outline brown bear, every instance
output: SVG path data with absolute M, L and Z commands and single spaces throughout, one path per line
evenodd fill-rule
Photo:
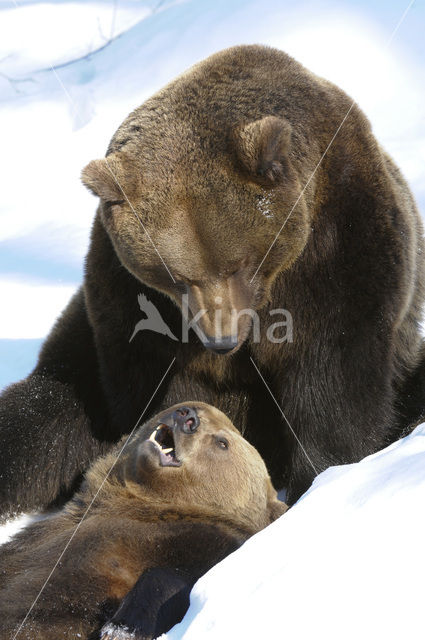
M 425 399 L 423 344 L 419 329 L 424 293 L 424 245 L 420 217 L 404 178 L 373 136 L 368 119 L 342 90 L 311 73 L 283 52 L 263 46 L 239 46 L 218 53 L 190 69 L 130 114 L 114 135 L 104 159 L 92 161 L 83 171 L 83 181 L 100 199 L 85 267 L 84 283 L 46 340 L 34 372 L 24 381 L 7 389 L 0 400 L 0 488 L 3 511 L 45 506 L 74 492 L 82 472 L 96 455 L 105 451 L 132 427 L 149 402 L 149 415 L 188 396 L 222 408 L 264 458 L 276 487 L 286 485 L 291 503 L 309 486 L 315 474 L 331 465 L 356 461 L 386 445 L 423 415 Z M 272 326 L 284 308 L 291 316 L 292 332 Z M 153 309 L 159 331 L 139 330 L 141 319 L 152 328 Z M 198 335 L 181 322 L 188 308 L 188 324 L 197 319 Z M 156 393 L 157 384 L 172 365 Z
M 101 627 L 114 614 L 105 631 L 106 637 L 113 637 L 115 628 L 121 626 L 142 640 L 155 637 L 168 630 L 183 617 L 188 605 L 188 596 L 193 583 L 212 566 L 238 547 L 251 535 L 265 527 L 286 510 L 286 505 L 278 500 L 264 463 L 258 453 L 239 433 L 226 416 L 214 407 L 201 403 L 186 402 L 174 406 L 150 420 L 137 431 L 116 459 L 122 447 L 96 461 L 88 471 L 81 489 L 62 511 L 28 527 L 0 549 L 0 640 L 15 636 L 21 640 L 52 640 L 97 637 Z

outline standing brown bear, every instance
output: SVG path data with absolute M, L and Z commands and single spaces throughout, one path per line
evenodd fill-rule
M 217 53 L 186 72 L 130 114 L 114 135 L 105 159 L 92 161 L 83 171 L 83 181 L 100 199 L 87 257 L 84 285 L 70 303 L 44 345 L 34 372 L 24 381 L 7 389 L 0 402 L 2 510 L 44 506 L 72 493 L 89 461 L 131 429 L 172 361 L 172 367 L 148 408 L 151 413 L 188 396 L 211 403 L 226 412 L 246 438 L 259 449 L 277 486 L 287 484 L 291 503 L 307 489 L 315 474 L 330 465 L 356 461 L 386 445 L 422 415 L 425 400 L 423 347 L 419 326 L 423 301 L 424 261 L 422 227 L 415 204 L 401 173 L 375 140 L 367 118 L 342 90 L 309 72 L 283 52 L 261 46 L 240 46 Z M 283 343 L 270 340 L 271 313 L 282 308 L 290 312 L 294 330 Z M 160 332 L 134 330 L 141 317 L 139 302 L 163 320 Z M 198 322 L 204 338 L 182 331 L 182 312 L 186 303 L 193 319 L 206 310 Z M 252 312 L 241 315 L 235 331 L 231 319 L 245 308 L 256 312 L 261 330 L 251 333 Z M 259 376 L 260 371 L 284 416 Z
M 195 581 L 212 566 L 238 547 L 251 535 L 265 527 L 286 511 L 286 505 L 278 500 L 261 457 L 219 410 L 202 403 L 183 403 L 175 406 L 152 419 L 137 431 L 115 463 L 119 449 L 95 462 L 88 472 L 82 488 L 61 512 L 29 527 L 0 549 L 0 639 L 46 640 L 99 638 L 99 629 L 113 616 L 102 635 L 106 638 L 125 637 L 149 640 L 167 631 L 182 618 L 189 604 L 189 592 Z M 47 584 L 28 615 L 30 609 L 46 580 Z M 98 493 L 99 485 L 105 477 L 106 481 Z M 51 572 L 60 557 L 59 565 Z

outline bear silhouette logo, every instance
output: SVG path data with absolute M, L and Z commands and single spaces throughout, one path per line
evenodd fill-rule
M 175 341 L 179 340 L 172 332 L 161 316 L 154 304 L 148 300 L 144 294 L 138 294 L 138 300 L 141 311 L 148 317 L 141 320 L 136 324 L 132 335 L 129 340 L 130 343 L 137 333 L 144 330 L 149 330 L 154 331 L 163 335 L 166 335 Z

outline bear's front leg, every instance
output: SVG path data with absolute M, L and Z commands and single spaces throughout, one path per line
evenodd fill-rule
M 35 370 L 24 380 L 8 387 L 0 396 L 0 516 L 8 517 L 10 513 L 43 508 L 67 499 L 73 493 L 85 470 L 93 459 L 109 450 L 122 433 L 109 432 L 104 399 L 98 376 L 96 355 L 92 332 L 86 313 L 83 293 L 81 289 L 71 301 L 44 344 Z
M 315 365 L 308 370 L 304 368 L 298 375 L 297 382 L 304 393 L 297 395 L 296 390 L 286 388 L 280 403 L 287 419 L 288 435 L 292 444 L 290 452 L 290 472 L 288 480 L 288 501 L 291 505 L 309 488 L 315 476 L 331 466 L 355 463 L 383 448 L 396 439 L 396 418 L 394 408 L 394 391 L 391 384 L 384 346 L 380 355 L 376 347 L 372 352 L 376 362 L 368 361 L 361 350 L 351 345 L 346 348 L 350 357 L 343 359 L 341 355 L 334 359 L 316 357 Z M 362 336 L 357 339 L 363 349 Z
M 124 640 L 129 637 L 135 640 L 152 640 L 160 636 L 168 631 L 183 618 L 189 606 L 189 595 L 195 580 L 177 569 L 156 567 L 145 571 L 139 578 L 135 585 L 124 598 L 112 619 L 102 628 L 100 636 L 101 640 Z

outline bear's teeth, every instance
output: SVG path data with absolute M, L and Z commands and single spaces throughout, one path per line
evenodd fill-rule
M 152 433 L 148 439 L 156 444 L 158 444 L 155 438 L 156 434 L 158 430 L 158 428 L 152 432 Z
M 171 453 L 174 450 L 172 446 L 166 449 L 162 448 L 160 444 L 156 439 L 156 435 L 159 428 L 159 427 L 153 431 L 149 438 L 149 440 L 153 442 L 157 447 L 161 449 L 162 453 L 167 454 Z

